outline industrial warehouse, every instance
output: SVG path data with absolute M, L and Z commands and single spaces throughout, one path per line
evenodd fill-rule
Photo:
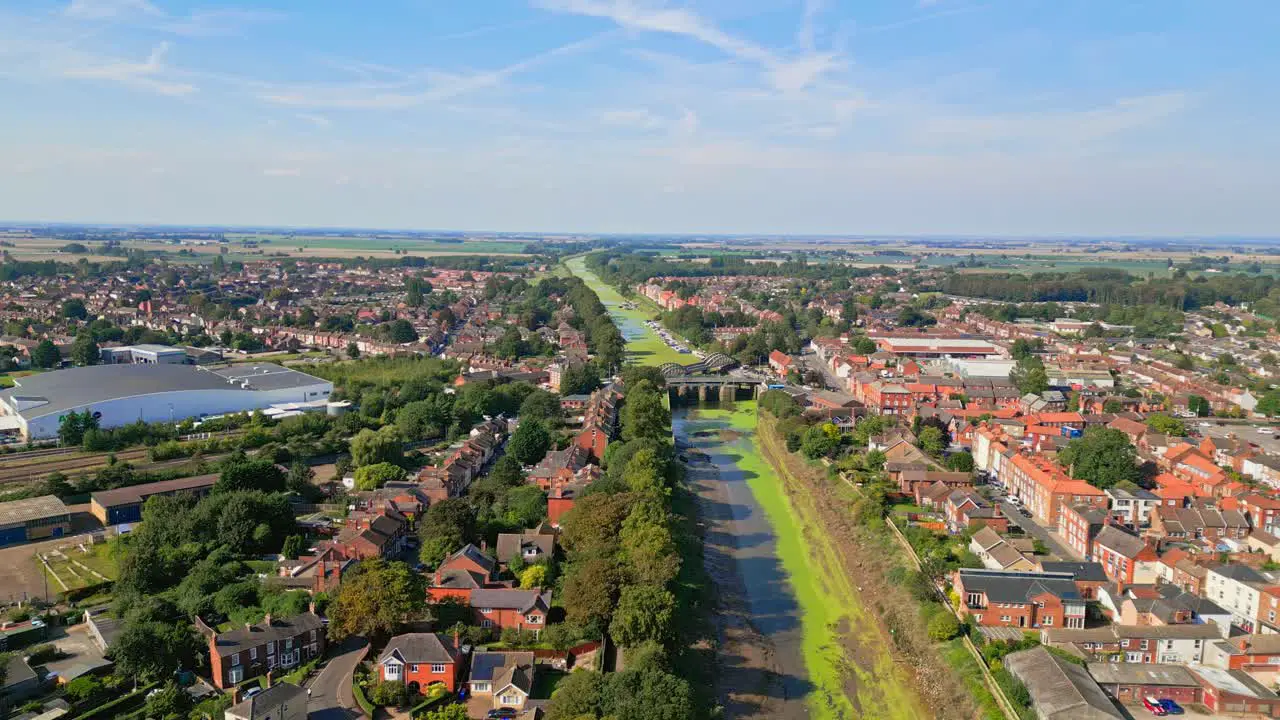
M 323 404 L 334 390 L 331 382 L 274 364 L 244 364 L 212 369 L 199 366 L 163 363 L 98 365 L 62 370 L 16 379 L 16 386 L 0 393 L 0 430 L 28 441 L 56 438 L 61 418 L 70 412 L 91 411 L 102 428 L 112 428 L 135 422 L 177 422 L 188 418 L 267 409 L 274 405 Z

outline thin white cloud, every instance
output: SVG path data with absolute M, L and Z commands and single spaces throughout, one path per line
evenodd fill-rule
M 614 109 L 602 111 L 598 115 L 599 122 L 610 126 L 643 129 L 656 129 L 666 126 L 666 119 L 646 109 Z
M 149 91 L 168 96 L 186 96 L 198 91 L 194 84 L 167 78 L 164 59 L 169 49 L 168 42 L 162 42 L 153 49 L 146 61 L 137 62 L 89 57 L 80 55 L 78 60 L 66 58 L 66 64 L 56 72 L 63 77 L 75 79 L 105 81 L 119 84 L 136 89 Z
M 1121 98 L 1107 105 L 1083 110 L 959 115 L 938 115 L 922 120 L 913 133 L 918 139 L 955 145 L 984 146 L 1018 144 L 1040 147 L 1069 147 L 1100 140 L 1122 133 L 1144 128 L 1180 112 L 1189 106 L 1192 99 L 1186 92 L 1174 91 L 1163 93 Z
M 624 29 L 683 36 L 715 48 L 732 57 L 759 65 L 765 72 L 765 76 L 776 90 L 784 92 L 803 90 L 831 71 L 844 66 L 836 54 L 807 52 L 795 57 L 785 57 L 763 46 L 727 33 L 690 10 L 682 8 L 642 6 L 630 0 L 536 0 L 535 4 L 547 10 L 607 20 Z
M 331 126 L 331 122 L 326 116 L 310 113 L 299 113 L 298 118 L 312 124 L 318 128 L 327 128 Z
M 148 0 L 73 0 L 62 10 L 62 15 L 71 20 L 83 23 L 112 23 L 128 25 L 180 36 L 207 36 L 235 34 L 246 25 L 280 17 L 276 12 L 251 9 L 233 8 L 219 8 L 195 10 L 185 16 L 171 14 Z
M 402 80 L 379 82 L 364 80 L 356 82 L 283 86 L 275 86 L 259 92 L 260 99 L 272 104 L 303 108 L 364 109 L 402 109 L 449 100 L 481 90 L 499 87 L 509 78 L 553 59 L 581 52 L 593 47 L 614 33 L 600 33 L 593 36 L 545 51 L 497 69 L 466 73 L 455 73 L 432 69 L 409 74 Z

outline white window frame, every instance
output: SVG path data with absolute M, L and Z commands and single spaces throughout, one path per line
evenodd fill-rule
M 430 670 L 431 674 L 444 674 L 446 671 L 446 665 L 438 663 L 436 664 L 432 664 Z

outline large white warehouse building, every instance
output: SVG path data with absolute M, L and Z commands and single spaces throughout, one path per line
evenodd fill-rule
M 71 412 L 91 411 L 98 417 L 100 427 L 109 428 L 136 422 L 174 422 L 193 417 L 257 410 L 284 403 L 312 403 L 329 399 L 334 386 L 328 381 L 274 364 L 245 364 L 213 369 L 188 365 L 162 364 L 91 365 L 14 379 L 17 385 L 0 393 L 0 429 L 20 433 L 25 441 L 58 437 L 60 418 Z

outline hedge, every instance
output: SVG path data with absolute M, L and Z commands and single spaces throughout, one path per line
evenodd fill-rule
M 111 718 L 116 718 L 126 712 L 135 709 L 131 706 L 140 706 L 145 703 L 147 693 L 160 685 L 153 682 L 139 688 L 135 691 L 105 703 L 73 717 L 70 720 L 107 720 Z
M 360 706 L 366 717 L 373 718 L 375 711 L 373 704 L 368 699 L 365 694 L 363 686 L 353 677 L 353 694 L 358 705 Z

